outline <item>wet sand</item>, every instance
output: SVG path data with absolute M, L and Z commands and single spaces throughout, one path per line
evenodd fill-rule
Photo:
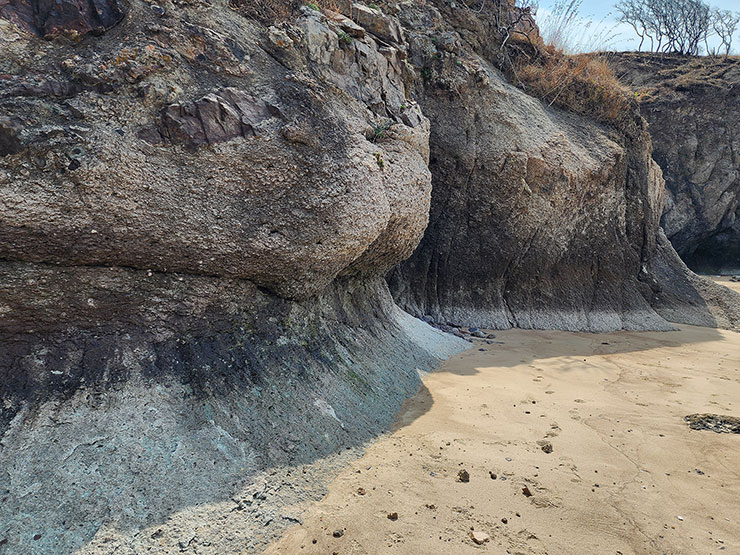
M 312 506 L 292 508 L 302 521 L 266 550 L 271 554 L 311 553 L 348 555 L 398 553 L 408 554 L 521 553 L 577 554 L 740 553 L 740 435 L 691 430 L 682 418 L 692 413 L 711 413 L 740 416 L 740 333 L 684 326 L 681 332 L 592 334 L 519 331 L 496 332 L 496 343 L 477 342 L 472 349 L 451 359 L 438 371 L 425 377 L 423 391 L 406 403 L 392 432 L 368 446 L 365 456 L 353 462 L 331 483 L 327 497 Z M 458 481 L 462 469 L 469 474 L 469 482 Z M 480 546 L 470 537 L 474 531 L 483 542 Z

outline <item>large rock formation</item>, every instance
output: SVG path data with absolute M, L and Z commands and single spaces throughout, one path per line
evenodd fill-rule
M 693 270 L 706 273 L 740 273 L 740 142 L 740 62 L 736 59 L 689 58 L 672 55 L 632 54 L 613 56 L 621 78 L 635 90 L 641 106 L 642 113 L 649 123 L 654 146 L 654 157 L 663 170 L 666 183 L 666 201 L 662 224 L 669 239 L 683 259 Z
M 33 0 L 0 3 L 0 198 L 0 549 L 12 552 L 237 552 L 258 547 L 296 517 L 280 511 L 306 489 L 299 472 L 280 465 L 300 465 L 344 447 L 358 446 L 388 425 L 402 400 L 419 386 L 419 373 L 467 345 L 398 310 L 382 277 L 413 252 L 432 217 L 421 247 L 392 277 L 396 296 L 409 310 L 481 325 L 589 329 L 669 329 L 650 303 L 671 319 L 732 326 L 738 321 L 726 304 L 700 288 L 657 232 L 663 191 L 642 120 L 632 111 L 619 132 L 543 104 L 508 84 L 491 62 L 497 50 L 488 20 L 455 3 L 403 3 L 393 18 L 373 8 L 352 4 L 341 14 L 302 7 L 287 22 L 265 25 L 237 13 L 239 2 L 140 4 L 61 2 L 54 9 Z M 254 477 L 263 470 L 279 477 L 256 486 Z
M 51 41 L 38 39 L 29 27 L 0 20 L 0 236 L 0 550 L 15 553 L 69 553 L 95 541 L 93 551 L 210 549 L 221 554 L 256 547 L 292 521 L 275 512 L 280 503 L 248 489 L 257 472 L 283 465 L 305 463 L 344 447 L 357 446 L 388 426 L 401 402 L 419 387 L 419 373 L 468 345 L 400 312 L 393 304 L 382 275 L 413 251 L 427 225 L 431 186 L 428 165 L 429 122 L 407 97 L 402 53 L 346 19 L 331 20 L 307 7 L 293 24 L 264 28 L 220 2 L 212 7 L 167 3 L 164 8 L 132 3 L 122 23 L 99 36 L 72 33 L 88 15 L 87 4 L 64 4 L 67 16 L 53 20 L 70 31 Z M 185 538 L 179 528 L 195 506 L 212 513 L 213 531 Z M 9 5 L 15 10 L 39 8 L 19 0 Z M 139 538 L 146 526 L 159 527 Z
M 417 315 L 427 314 L 437 321 L 502 328 L 513 327 L 603 331 L 619 329 L 671 329 L 671 325 L 650 306 L 675 306 L 674 316 L 685 313 L 682 296 L 673 294 L 672 271 L 681 272 L 677 267 L 661 272 L 661 281 L 653 271 L 664 192 L 660 171 L 651 158 L 650 136 L 634 102 L 609 125 L 597 124 L 592 118 L 549 107 L 509 84 L 496 68 L 501 50 L 496 43 L 496 29 L 488 16 L 440 2 L 439 8 L 402 3 L 399 16 L 408 30 L 411 60 L 426 76 L 419 88 L 419 103 L 433 124 L 430 145 L 433 188 L 430 224 L 418 250 L 391 275 L 390 282 L 399 305 Z M 726 302 L 703 307 L 705 317 L 681 319 L 696 323 L 721 321 L 732 326 L 740 321 L 726 313 Z

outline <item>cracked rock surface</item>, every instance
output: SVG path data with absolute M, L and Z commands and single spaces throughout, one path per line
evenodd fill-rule
M 691 270 L 706 273 L 734 274 L 740 271 L 740 131 L 740 62 L 736 59 L 688 59 L 678 56 L 659 57 L 646 54 L 622 54 L 615 58 L 621 79 L 634 89 L 641 104 L 641 112 L 649 123 L 654 146 L 654 157 L 663 170 L 666 183 L 666 200 L 662 223 L 668 238 Z

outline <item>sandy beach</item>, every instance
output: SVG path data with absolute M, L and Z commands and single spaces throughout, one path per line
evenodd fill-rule
M 736 282 L 730 281 L 730 277 L 713 277 L 712 280 L 735 291 L 740 293 L 740 282 Z
M 697 412 L 740 416 L 740 333 L 685 326 L 678 332 L 590 334 L 514 330 L 496 333 L 495 343 L 476 342 L 472 349 L 449 360 L 440 370 L 425 377 L 423 390 L 403 407 L 394 430 L 369 446 L 365 455 L 343 470 L 330 486 L 328 496 L 310 507 L 294 507 L 301 520 L 266 550 L 271 554 L 313 553 L 347 555 L 391 553 L 417 554 L 510 553 L 590 554 L 667 553 L 740 553 L 740 435 L 690 430 L 683 417 Z

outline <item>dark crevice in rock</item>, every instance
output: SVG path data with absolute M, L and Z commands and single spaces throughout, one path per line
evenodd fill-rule
M 90 33 L 95 34 L 100 34 L 109 29 L 121 21 L 125 15 L 126 11 L 124 4 L 117 0 L 0 0 L 0 16 L 41 37 L 48 38 L 53 38 L 60 35 L 80 37 Z

